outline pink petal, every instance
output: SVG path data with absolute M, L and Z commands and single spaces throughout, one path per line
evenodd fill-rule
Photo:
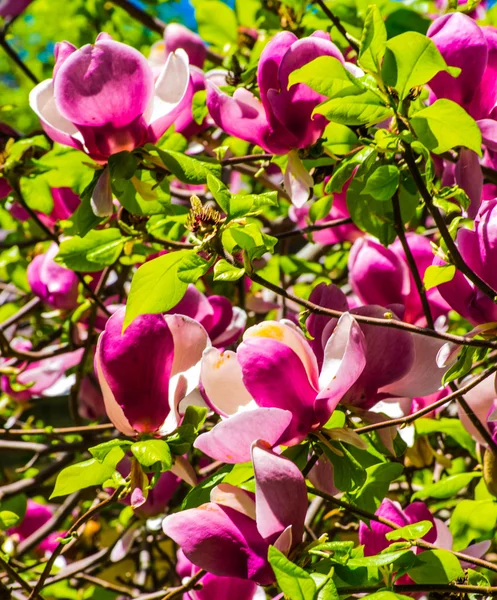
M 268 543 L 273 543 L 286 528 L 292 526 L 292 540 L 294 545 L 298 544 L 302 538 L 304 527 L 304 522 L 308 505 L 305 481 L 298 467 L 291 461 L 272 452 L 266 443 L 259 440 L 252 445 L 252 459 L 254 467 L 256 486 L 256 517 L 258 531 Z
M 232 464 L 247 462 L 251 459 L 251 446 L 254 441 L 262 439 L 268 442 L 272 447 L 276 445 L 288 427 L 292 419 L 292 415 L 289 411 L 276 408 L 259 408 L 237 414 L 219 423 L 208 432 L 200 435 L 194 443 L 195 447 L 213 459 Z

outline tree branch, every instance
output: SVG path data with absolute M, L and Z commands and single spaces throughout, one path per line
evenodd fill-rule
M 421 303 L 428 328 L 435 329 L 430 306 L 426 294 L 425 288 L 411 250 L 408 244 L 407 238 L 402 219 L 398 191 L 396 191 L 392 199 L 394 219 L 394 228 L 403 248 L 410 271 L 414 280 Z
M 348 33 L 338 17 L 329 9 L 323 0 L 314 0 L 314 3 L 318 5 L 325 14 L 332 22 L 333 24 L 347 41 L 357 54 L 359 54 L 360 48 L 360 43 L 355 37 Z

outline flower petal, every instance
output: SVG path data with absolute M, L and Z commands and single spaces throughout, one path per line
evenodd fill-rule
M 188 559 L 197 566 L 219 576 L 238 577 L 251 580 L 264 585 L 272 582 L 274 577 L 266 559 L 268 547 L 258 532 L 255 521 L 235 510 L 212 503 L 208 503 L 196 508 L 183 511 L 167 516 L 163 522 L 164 533 L 179 545 Z
M 304 478 L 296 465 L 288 459 L 275 454 L 265 442 L 259 440 L 252 445 L 252 459 L 254 467 L 256 486 L 256 517 L 258 531 L 268 543 L 273 543 L 287 527 L 292 526 L 292 542 L 295 546 L 301 541 L 304 529 L 304 522 L 308 505 L 307 492 Z
M 200 435 L 194 443 L 194 447 L 216 460 L 232 464 L 247 462 L 251 459 L 251 444 L 258 439 L 266 440 L 272 447 L 277 444 L 292 420 L 292 415 L 289 411 L 276 408 L 259 408 L 237 414 L 219 423 L 208 432 Z

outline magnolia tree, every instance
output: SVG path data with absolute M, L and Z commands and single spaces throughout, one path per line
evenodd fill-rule
M 482 2 L 410 3 L 352 0 L 256 0 L 176 2 L 1 0 L 0 221 L 0 597 L 22 599 L 336 600 L 363 596 L 375 600 L 497 597 L 497 447 L 497 27 L 497 13 Z

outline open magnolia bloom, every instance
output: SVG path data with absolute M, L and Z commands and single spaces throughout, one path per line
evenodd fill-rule
M 403 249 L 399 239 L 386 248 L 374 238 L 366 236 L 356 240 L 351 249 L 348 263 L 350 284 L 354 292 L 364 304 L 374 304 L 382 306 L 401 304 L 404 308 L 403 320 L 410 323 L 426 326 L 426 320 L 420 298 Z M 433 253 L 430 242 L 426 237 L 415 233 L 407 233 L 406 238 L 422 280 L 427 268 L 433 263 Z M 439 317 L 447 314 L 450 308 L 446 301 L 442 297 L 435 286 L 426 292 L 432 315 L 435 320 Z
M 216 124 L 227 133 L 261 147 L 268 152 L 276 154 L 288 154 L 288 163 L 285 173 L 285 186 L 295 206 L 300 207 L 308 200 L 313 181 L 298 155 L 297 150 L 313 145 L 323 133 L 327 120 L 321 115 L 313 115 L 313 109 L 326 98 L 301 82 L 289 87 L 290 74 L 320 56 L 331 56 L 344 63 L 343 55 L 327 33 L 318 30 L 308 37 L 299 39 L 292 32 L 286 31 L 275 35 L 262 52 L 259 62 L 257 77 L 260 94 L 260 100 L 251 92 L 244 88 L 238 88 L 232 97 L 225 93 L 212 81 L 207 81 L 207 107 Z
M 381 400 L 422 397 L 437 391 L 441 386 L 441 379 L 447 367 L 441 368 L 437 365 L 437 355 L 444 342 L 438 339 L 402 330 L 359 323 L 365 342 L 365 367 L 353 384 L 343 396 L 342 403 L 367 409 L 372 407 Z M 339 326 L 340 320 L 322 315 L 311 314 L 306 323 L 309 333 L 315 338 L 310 342 L 319 363 L 324 365 L 327 346 L 331 337 Z M 311 294 L 310 300 L 319 306 L 342 311 L 349 310 L 347 298 L 337 286 L 323 284 L 317 286 Z M 385 308 L 377 305 L 368 305 L 350 309 L 350 314 L 383 319 L 387 315 L 393 319 L 397 319 L 396 314 L 402 314 L 404 306 L 400 305 Z
M 229 463 L 246 462 L 250 457 L 250 444 L 261 437 L 274 446 L 279 444 L 290 445 L 298 444 L 312 431 L 324 425 L 341 399 L 357 380 L 366 365 L 364 337 L 359 326 L 350 314 L 343 314 L 325 349 L 321 370 L 312 349 L 300 330 L 291 322 L 266 321 L 247 330 L 236 353 L 230 351 L 222 352 L 214 348 L 207 349 L 202 357 L 201 380 L 207 403 L 224 419 L 212 429 L 197 438 L 194 445 L 212 458 Z
M 199 323 L 183 315 L 142 315 L 136 318 L 122 334 L 125 311 L 124 306 L 110 317 L 98 341 L 95 358 L 95 368 L 102 391 L 108 416 L 117 429 L 126 435 L 141 433 L 169 434 L 180 424 L 181 416 L 179 410 L 179 403 L 197 389 L 202 351 L 211 345 L 206 331 Z
M 456 243 L 462 258 L 469 267 L 494 290 L 497 290 L 497 270 L 493 260 L 497 261 L 497 199 L 482 203 L 474 222 L 474 230 L 462 228 L 457 232 Z M 452 308 L 473 324 L 477 325 L 497 321 L 497 304 L 489 297 L 481 291 L 460 272 L 456 269 L 454 276 L 450 281 L 438 285 L 439 292 Z M 435 257 L 434 264 L 439 266 L 446 264 L 439 257 Z
M 163 531 L 179 545 L 188 559 L 195 565 L 215 575 L 247 579 L 265 586 L 274 581 L 274 575 L 267 559 L 269 546 L 273 545 L 286 555 L 301 542 L 304 529 L 304 521 L 308 505 L 305 481 L 300 471 L 293 462 L 272 452 L 265 442 L 256 441 L 251 448 L 256 485 L 255 502 L 253 494 L 227 484 L 220 484 L 211 491 L 211 501 L 196 508 L 186 510 L 167 516 L 163 522 Z
M 30 94 L 30 106 L 36 112 L 46 133 L 56 142 L 82 150 L 98 162 L 105 163 L 112 154 L 126 150 L 130 151 L 148 142 L 155 143 L 173 123 L 181 108 L 181 104 L 189 85 L 188 57 L 184 51 L 178 50 L 170 55 L 155 83 L 153 71 L 147 60 L 136 49 L 114 40 L 107 33 L 100 33 L 94 45 L 85 45 L 80 50 L 68 42 L 57 43 L 55 49 L 56 63 L 54 69 L 53 79 L 45 80 L 34 88 Z

